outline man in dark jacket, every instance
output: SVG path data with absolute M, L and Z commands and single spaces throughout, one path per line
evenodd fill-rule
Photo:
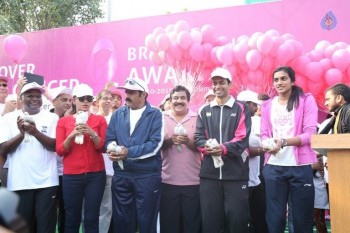
M 334 112 L 334 116 L 330 122 L 320 134 L 327 133 L 332 128 L 334 134 L 350 133 L 350 87 L 345 84 L 340 83 L 328 88 L 325 92 L 325 106 L 328 108 L 329 112 Z
M 216 68 L 211 75 L 213 91 L 216 97 L 210 104 L 204 106 L 200 111 L 197 123 L 195 137 L 195 143 L 203 155 L 203 159 L 200 174 L 200 192 L 203 233 L 235 232 L 240 233 L 245 233 L 249 232 L 248 226 L 249 218 L 249 204 L 248 200 L 249 194 L 248 188 L 249 172 L 247 155 L 248 141 L 251 128 L 251 114 L 246 104 L 236 100 L 228 93 L 231 86 L 232 78 L 228 70 L 221 68 Z
M 160 202 L 161 171 L 162 165 L 160 151 L 163 141 L 164 132 L 162 114 L 159 109 L 153 107 L 147 102 L 147 98 L 149 91 L 145 81 L 138 79 L 128 78 L 123 86 L 118 88 L 125 89 L 126 96 L 125 101 L 126 105 L 117 109 L 112 116 L 107 131 L 105 144 L 109 158 L 113 161 L 114 175 L 112 181 L 113 224 L 114 231 L 120 233 L 132 233 L 137 232 L 137 225 L 140 233 L 156 233 L 156 225 Z M 108 145 L 114 141 L 119 147 L 112 151 Z

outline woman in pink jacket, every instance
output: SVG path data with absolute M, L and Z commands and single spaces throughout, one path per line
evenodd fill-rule
M 313 213 L 314 195 L 313 176 L 311 164 L 316 162 L 316 156 L 310 145 L 311 135 L 316 133 L 318 110 L 314 97 L 310 94 L 304 93 L 302 89 L 295 85 L 295 72 L 291 67 L 283 66 L 276 69 L 273 73 L 273 85 L 278 95 L 265 102 L 262 106 L 261 125 L 261 136 L 263 148 L 266 151 L 265 156 L 265 165 L 263 172 L 266 184 L 267 217 L 267 221 L 270 233 L 283 233 L 285 229 L 287 201 L 289 197 L 293 208 L 293 223 L 295 232 L 302 233 L 313 233 Z

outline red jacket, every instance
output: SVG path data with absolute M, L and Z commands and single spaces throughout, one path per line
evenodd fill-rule
M 72 116 L 67 116 L 59 119 L 57 126 L 56 133 L 56 152 L 59 156 L 63 156 L 63 165 L 64 167 L 63 174 L 80 174 L 90 172 L 94 172 L 101 171 L 105 169 L 104 162 L 102 154 L 105 141 L 106 131 L 107 127 L 107 123 L 104 117 L 98 115 L 90 114 L 87 123 L 98 135 L 101 139 L 99 144 L 96 148 L 93 142 L 89 135 L 85 134 L 84 137 L 84 142 L 82 145 L 74 143 L 74 140 L 72 141 L 70 150 L 68 152 L 64 147 L 64 141 L 73 130 L 75 126 L 75 118 Z

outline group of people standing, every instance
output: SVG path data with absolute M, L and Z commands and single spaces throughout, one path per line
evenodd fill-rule
M 190 93 L 185 86 L 176 86 L 170 93 L 168 101 L 169 109 L 162 112 L 147 101 L 149 90 L 144 80 L 129 77 L 119 89 L 125 90 L 125 105 L 121 106 L 121 93 L 110 88 L 101 91 L 94 100 L 93 89 L 85 84 L 79 84 L 73 90 L 61 88 L 51 95 L 55 114 L 40 109 L 45 89 L 36 83 L 24 83 L 18 95 L 23 108 L 6 114 L 0 119 L 3 130 L 0 134 L 0 158 L 8 157 L 4 167 L 8 169 L 7 188 L 20 196 L 19 213 L 31 224 L 35 222 L 35 231 L 41 233 L 55 232 L 56 216 L 56 194 L 61 194 L 60 220 L 60 232 L 78 233 L 81 223 L 85 232 L 156 233 L 159 218 L 160 233 L 217 233 L 221 232 L 240 233 L 257 232 L 284 233 L 288 201 L 292 208 L 293 226 L 296 233 L 311 233 L 314 225 L 313 215 L 315 194 L 312 165 L 318 162 L 310 143 L 311 135 L 317 133 L 318 111 L 315 99 L 295 84 L 295 72 L 291 67 L 283 66 L 273 71 L 272 82 L 277 95 L 269 99 L 247 90 L 238 94 L 237 99 L 230 95 L 232 80 L 230 72 L 223 68 L 217 68 L 211 73 L 212 93 L 213 98 L 200 108 L 197 114 L 190 109 Z M 326 107 L 335 114 L 326 128 L 333 129 L 333 133 L 348 133 L 350 128 L 349 108 L 350 88 L 344 84 L 338 84 L 326 90 Z M 61 161 L 63 170 L 58 175 L 57 166 Z M 97 112 L 91 112 L 95 100 Z M 262 117 L 255 115 L 259 108 Z

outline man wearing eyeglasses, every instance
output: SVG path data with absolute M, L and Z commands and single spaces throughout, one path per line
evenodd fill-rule
M 8 78 L 4 76 L 0 76 L 0 115 L 2 115 L 4 111 L 5 106 L 5 102 L 6 98 L 8 95 Z
M 58 119 L 57 115 L 41 109 L 42 101 L 42 95 L 45 91 L 43 87 L 33 81 L 24 85 L 21 90 L 20 94 L 20 98 L 23 103 L 23 109 L 15 111 L 5 114 L 2 120 L 3 124 L 1 129 L 0 140 L 0 154 L 8 154 L 8 178 L 7 189 L 16 192 L 20 197 L 20 201 L 18 209 L 19 214 L 23 217 L 29 225 L 32 225 L 34 219 L 36 219 L 37 227 L 37 233 L 55 233 L 55 217 L 55 200 L 58 183 L 57 164 L 55 150 L 55 141 L 56 127 Z
M 105 148 L 113 141 L 118 145 L 121 146 L 121 150 L 117 152 L 107 149 L 108 157 L 113 161 L 114 175 L 112 181 L 113 223 L 113 229 L 119 233 L 135 233 L 138 227 L 139 233 L 155 233 L 160 200 L 161 172 L 162 165 L 160 151 L 163 141 L 163 125 L 162 114 L 159 109 L 150 105 L 147 101 L 149 91 L 146 83 L 142 80 L 134 78 L 128 78 L 123 86 L 117 88 L 124 89 L 126 96 L 125 101 L 126 105 L 119 108 L 113 113 L 107 131 Z

